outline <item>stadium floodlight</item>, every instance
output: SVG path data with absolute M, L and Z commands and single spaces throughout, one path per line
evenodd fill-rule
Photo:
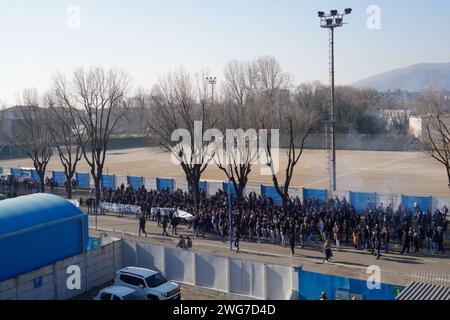
M 329 48 L 330 56 L 329 54 L 330 92 L 330 103 L 329 114 L 326 121 L 327 125 L 326 143 L 329 154 L 330 164 L 330 187 L 333 191 L 337 191 L 336 170 L 336 141 L 335 118 L 335 77 L 334 54 L 334 29 L 344 25 L 344 16 L 350 14 L 353 10 L 350 8 L 346 8 L 343 14 L 338 12 L 338 10 L 330 10 L 330 14 L 326 14 L 322 11 L 318 12 L 322 28 L 326 28 L 329 29 Z
M 214 88 L 217 82 L 217 77 L 212 77 L 208 76 L 207 78 L 206 76 L 206 81 L 207 81 L 210 86 L 211 84 L 211 99 L 213 105 L 214 103 Z

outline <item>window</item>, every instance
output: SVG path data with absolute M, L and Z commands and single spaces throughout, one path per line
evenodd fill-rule
M 111 300 L 111 294 L 107 293 L 102 293 L 100 297 L 100 300 Z
M 146 279 L 147 286 L 150 288 L 154 288 L 159 286 L 167 282 L 167 280 L 161 274 L 157 273 L 147 278 Z
M 124 282 L 133 286 L 137 286 L 142 285 L 145 287 L 145 283 L 144 283 L 143 279 L 139 278 L 134 276 L 121 274 L 120 276 L 120 280 Z

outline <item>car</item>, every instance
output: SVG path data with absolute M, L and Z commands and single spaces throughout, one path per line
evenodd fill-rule
M 146 297 L 140 294 L 135 290 L 131 288 L 127 287 L 119 286 L 110 286 L 99 291 L 97 295 L 94 300 L 118 301 L 123 300 L 146 300 Z
M 161 273 L 149 269 L 134 267 L 127 267 L 117 271 L 115 275 L 114 284 L 116 286 L 128 287 L 135 290 L 140 294 L 151 300 L 181 300 L 181 295 L 180 286 L 173 282 L 168 281 Z

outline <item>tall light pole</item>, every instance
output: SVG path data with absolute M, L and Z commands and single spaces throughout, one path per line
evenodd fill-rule
M 227 190 L 228 198 L 229 223 L 229 247 L 231 252 L 232 250 L 233 241 L 232 232 L 232 205 L 231 200 L 232 202 L 231 195 L 231 181 L 230 177 L 232 173 L 231 158 L 230 160 L 228 156 L 229 167 L 228 184 Z M 212 106 L 214 103 L 214 90 L 215 86 L 217 83 L 217 77 L 212 77 L 208 76 L 210 77 L 206 77 L 206 79 L 209 85 L 211 85 L 211 96 Z
M 217 82 L 217 77 L 206 77 L 206 79 L 209 85 L 211 85 L 211 99 L 213 105 L 214 103 L 214 89 Z
M 351 14 L 352 10 L 351 8 L 347 8 L 343 13 L 339 13 L 338 10 L 330 10 L 329 15 L 322 11 L 317 12 L 320 19 L 322 29 L 323 28 L 329 29 L 329 59 L 330 93 L 330 104 L 329 117 L 327 121 L 327 132 L 326 136 L 327 142 L 327 148 L 329 153 L 330 187 L 333 191 L 337 191 L 336 170 L 336 138 L 335 123 L 336 125 L 335 116 L 335 75 L 334 52 L 334 32 L 335 28 L 342 27 L 344 24 L 344 16 Z

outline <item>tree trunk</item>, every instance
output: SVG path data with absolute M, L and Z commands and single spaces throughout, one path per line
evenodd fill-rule
M 95 209 L 99 205 L 101 196 L 101 178 L 100 174 L 99 176 L 92 177 L 94 178 L 95 190 Z
M 40 193 L 45 193 L 45 177 L 44 173 L 38 173 L 40 180 Z
M 71 182 L 73 177 L 73 173 L 72 175 L 66 175 L 66 189 L 67 197 L 68 199 L 72 199 L 72 184 Z

